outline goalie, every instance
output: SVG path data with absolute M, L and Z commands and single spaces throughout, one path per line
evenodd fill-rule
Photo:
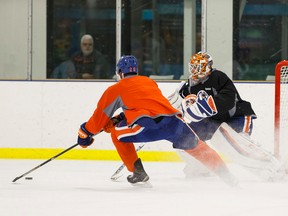
M 191 57 L 188 65 L 190 75 L 187 82 L 182 81 L 180 86 L 168 99 L 174 108 L 182 111 L 184 118 L 198 135 L 200 139 L 206 141 L 210 140 L 211 145 L 218 151 L 224 154 L 231 161 L 241 165 L 266 180 L 276 180 L 283 177 L 284 173 L 278 160 L 271 154 L 255 144 L 251 141 L 250 137 L 253 127 L 253 120 L 257 118 L 249 102 L 241 99 L 240 95 L 231 79 L 223 72 L 211 67 L 213 63 L 212 57 L 207 52 L 199 52 Z M 180 157 L 186 162 L 186 166 L 184 170 L 186 176 L 209 175 L 209 171 L 190 156 L 189 159 L 184 151 L 178 151 Z

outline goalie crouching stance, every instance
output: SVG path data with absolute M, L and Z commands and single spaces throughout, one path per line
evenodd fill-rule
M 177 109 L 173 108 L 169 102 L 162 94 L 155 81 L 145 76 L 138 75 L 138 65 L 135 56 L 122 56 L 117 64 L 116 73 L 120 80 L 116 83 L 106 89 L 98 102 L 97 107 L 89 120 L 81 125 L 78 134 L 78 143 L 83 147 L 87 147 L 93 143 L 93 135 L 98 133 L 102 130 L 111 133 L 112 140 L 122 160 L 128 169 L 132 174 L 127 177 L 128 182 L 132 184 L 147 182 L 149 178 L 135 149 L 134 143 L 141 142 L 150 142 L 160 140 L 167 140 L 171 142 L 175 148 L 184 150 L 189 156 L 194 158 L 213 172 L 230 185 L 234 186 L 237 182 L 231 174 L 223 161 L 216 151 L 209 147 L 205 142 L 201 141 L 198 137 L 185 121 L 181 118 L 181 114 Z M 126 113 L 113 118 L 114 114 L 120 107 Z
M 284 170 L 282 170 L 281 164 L 274 156 L 251 141 L 250 137 L 253 127 L 253 121 L 256 116 L 249 102 L 242 100 L 232 80 L 224 73 L 212 67 L 213 63 L 212 57 L 207 52 L 199 52 L 191 57 L 188 65 L 190 76 L 187 82 L 183 81 L 176 91 L 167 98 L 173 107 L 182 111 L 185 120 L 189 123 L 190 127 L 194 130 L 201 140 L 205 141 L 210 140 L 211 145 L 219 152 L 223 153 L 229 160 L 244 167 L 266 180 L 280 180 L 284 175 Z M 187 156 L 186 152 L 179 151 L 179 155 L 187 164 L 184 170 L 187 176 L 209 175 L 209 171 L 204 167 L 192 158 Z

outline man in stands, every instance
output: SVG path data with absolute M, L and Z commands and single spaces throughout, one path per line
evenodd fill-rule
M 63 78 L 86 79 L 105 79 L 112 78 L 112 74 L 111 74 L 109 69 L 109 65 L 104 55 L 94 48 L 94 41 L 92 35 L 86 34 L 81 37 L 80 45 L 81 51 L 76 54 L 70 59 L 60 64 L 53 72 L 52 78 Z

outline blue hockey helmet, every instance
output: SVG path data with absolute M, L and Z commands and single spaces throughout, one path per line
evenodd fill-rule
M 127 74 L 138 74 L 138 66 L 137 59 L 132 55 L 123 55 L 119 60 L 116 66 L 116 75 L 119 75 L 119 72 L 121 72 L 125 75 L 124 76 Z

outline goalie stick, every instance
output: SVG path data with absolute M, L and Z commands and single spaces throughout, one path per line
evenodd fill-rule
M 113 181 L 117 181 L 123 174 L 120 174 L 120 172 L 124 169 L 125 165 L 124 162 L 114 173 L 111 177 L 110 179 Z M 139 145 L 137 149 L 136 148 L 136 152 L 137 152 L 143 148 L 144 147 L 144 143 L 143 145 Z

